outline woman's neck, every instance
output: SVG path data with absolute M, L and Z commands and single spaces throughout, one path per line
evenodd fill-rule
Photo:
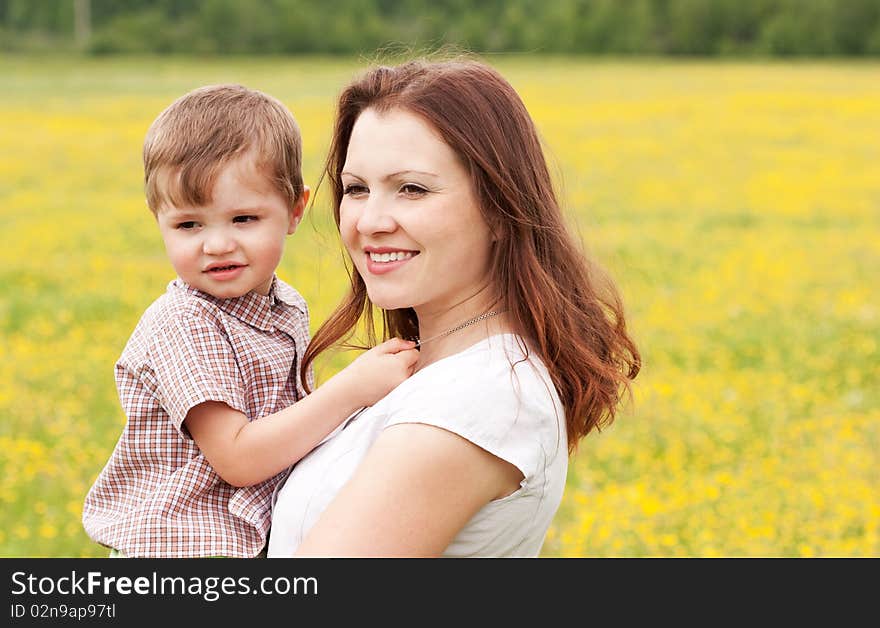
M 492 335 L 511 331 L 507 315 L 498 299 L 484 298 L 475 298 L 482 295 L 476 296 L 444 311 L 435 313 L 416 310 L 419 321 L 420 356 L 418 365 L 419 369 L 441 359 L 459 352 Z

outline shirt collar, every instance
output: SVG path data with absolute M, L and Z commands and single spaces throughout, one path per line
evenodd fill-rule
M 296 308 L 304 315 L 306 312 L 305 302 L 300 294 L 289 285 L 276 277 L 274 277 L 269 293 L 275 300 Z
M 172 281 L 169 285 L 169 289 L 173 288 L 198 297 L 215 304 L 220 309 L 227 314 L 263 331 L 272 331 L 275 327 L 272 320 L 278 311 L 277 306 L 285 306 L 294 307 L 304 314 L 302 298 L 289 286 L 274 276 L 267 295 L 262 295 L 253 291 L 239 297 L 231 298 L 219 298 L 201 291 L 189 285 L 179 278 Z

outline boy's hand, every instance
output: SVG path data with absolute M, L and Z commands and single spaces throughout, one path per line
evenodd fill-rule
M 222 402 L 206 400 L 190 409 L 185 419 L 185 425 L 201 451 L 221 478 L 236 487 L 249 486 L 264 481 L 303 457 L 347 417 L 359 409 L 375 403 L 412 374 L 419 357 L 415 342 L 393 339 L 363 353 L 349 366 L 332 377 L 312 394 L 284 409 L 251 422 L 246 415 Z
M 394 338 L 376 346 L 360 355 L 346 368 L 336 376 L 344 380 L 358 407 L 369 406 L 380 400 L 412 374 L 418 361 L 419 355 L 415 342 L 398 338 Z

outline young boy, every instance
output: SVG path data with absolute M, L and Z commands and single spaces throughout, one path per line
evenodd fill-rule
M 368 351 L 307 397 L 314 384 L 311 371 L 300 381 L 298 359 L 309 342 L 308 308 L 300 294 L 275 276 L 287 235 L 295 232 L 310 194 L 300 175 L 301 147 L 297 122 L 279 100 L 236 84 L 198 88 L 172 103 L 150 126 L 144 146 L 146 200 L 156 219 L 169 258 L 178 276 L 145 312 L 115 366 L 116 387 L 128 421 L 110 458 L 86 497 L 82 522 L 91 539 L 112 549 L 111 555 L 139 557 L 259 556 L 267 543 L 272 494 L 284 471 L 314 447 L 358 408 L 373 404 L 412 373 L 418 354 L 412 343 L 394 339 Z

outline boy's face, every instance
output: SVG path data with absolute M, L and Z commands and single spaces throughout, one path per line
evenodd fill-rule
M 281 259 L 286 236 L 295 232 L 309 194 L 307 187 L 294 207 L 289 207 L 285 198 L 271 187 L 254 166 L 250 158 L 245 156 L 231 162 L 220 171 L 212 191 L 211 202 L 201 207 L 162 206 L 157 213 L 157 220 L 169 259 L 178 275 L 190 286 L 219 298 L 235 298 L 253 291 L 264 295 L 268 294 L 274 273 Z

